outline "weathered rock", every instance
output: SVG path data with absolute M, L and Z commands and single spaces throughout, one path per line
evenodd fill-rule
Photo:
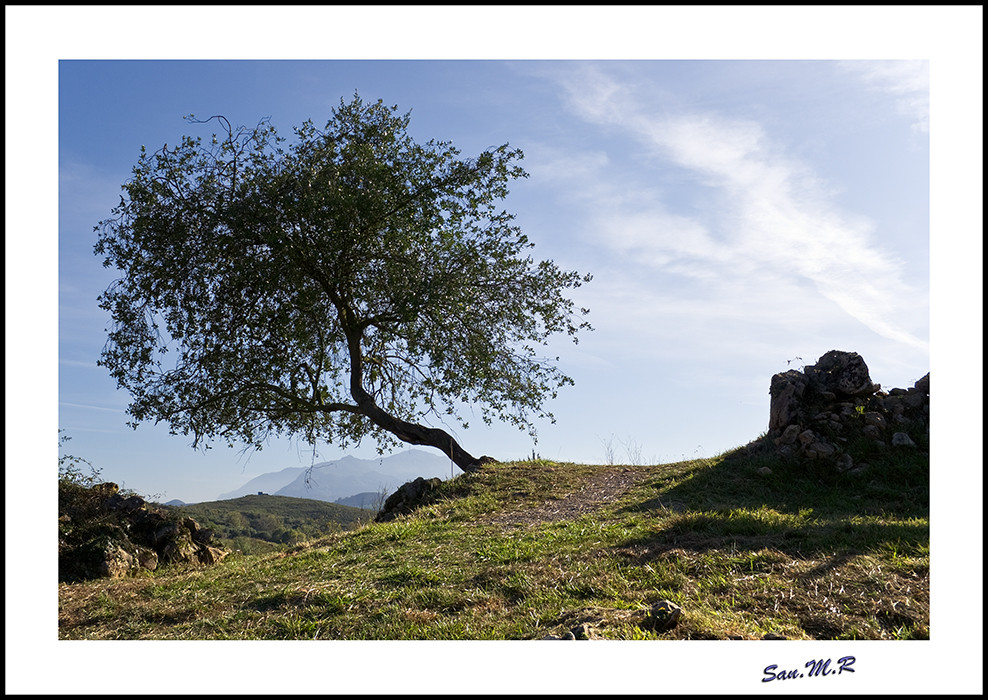
M 106 507 L 111 510 L 117 511 L 132 512 L 146 508 L 146 503 L 144 499 L 137 495 L 126 497 L 117 492 L 106 499 Z
M 571 630 L 571 633 L 576 640 L 588 640 L 593 639 L 597 636 L 593 627 L 589 624 L 584 623 L 579 625 Z
M 891 443 L 893 446 L 908 447 L 916 448 L 915 442 L 909 437 L 909 435 L 903 432 L 895 432 L 892 437 Z
M 112 578 L 120 578 L 128 575 L 131 571 L 137 567 L 134 557 L 127 552 L 123 547 L 113 542 L 108 542 L 104 550 L 99 566 L 99 572 L 101 576 Z
M 836 457 L 838 453 L 838 449 L 832 444 L 825 442 L 818 441 L 810 444 L 805 447 L 804 454 L 811 459 L 827 460 Z
M 778 456 L 782 457 L 787 458 L 795 457 L 798 453 L 796 447 L 792 445 L 783 445 L 778 448 L 777 452 Z
M 804 372 L 818 393 L 832 393 L 837 397 L 844 396 L 857 397 L 875 393 L 880 387 L 872 382 L 867 365 L 858 353 L 832 350 L 820 358 L 816 364 L 805 367 Z
M 162 521 L 155 530 L 153 536 L 153 545 L 157 548 L 178 537 L 181 530 L 179 523 L 167 521 Z
M 786 427 L 777 441 L 777 444 L 794 445 L 799 436 L 803 431 L 799 424 L 791 424 Z
M 800 443 L 805 449 L 814 443 L 819 442 L 819 438 L 814 431 L 808 429 L 801 432 L 798 437 Z
M 109 540 L 104 540 L 102 555 L 99 560 L 96 575 L 101 577 L 120 578 L 131 575 L 141 569 L 154 570 L 158 567 L 158 554 L 152 549 L 131 543 L 126 537 L 121 536 L 117 539 Z
M 930 391 L 930 374 L 928 373 L 915 383 L 913 388 L 917 391 L 929 397 Z
M 471 464 L 470 467 L 472 469 L 477 469 L 490 464 L 496 464 L 500 462 L 496 459 L 486 455 L 484 455 Z
M 551 635 L 547 635 L 541 638 L 543 640 L 573 640 L 578 639 L 572 631 L 566 631 L 563 635 L 559 636 Z
M 199 561 L 198 554 L 198 549 L 192 541 L 187 531 L 180 530 L 172 537 L 168 537 L 160 547 L 161 556 L 163 561 L 170 564 L 183 563 L 193 563 Z
M 192 540 L 198 544 L 207 545 L 211 543 L 215 535 L 214 530 L 207 528 L 197 528 L 195 532 L 192 533 Z
M 136 554 L 138 562 L 141 568 L 149 570 L 155 570 L 158 566 L 158 554 L 152 549 L 140 546 L 136 546 Z
M 868 411 L 863 414 L 863 419 L 867 426 L 872 426 L 884 430 L 887 426 L 888 423 L 885 417 L 882 413 L 875 411 Z
M 543 640 L 587 640 L 596 639 L 597 635 L 592 626 L 585 623 L 577 626 L 559 636 L 551 635 L 547 635 L 541 638 Z
M 874 425 L 865 425 L 862 429 L 862 434 L 874 440 L 882 440 L 882 433 L 881 429 Z
M 437 477 L 426 479 L 418 476 L 415 480 L 405 483 L 387 498 L 382 508 L 374 520 L 378 522 L 386 522 L 410 513 L 425 501 L 442 484 L 442 480 Z
M 231 551 L 216 547 L 208 546 L 201 546 L 197 548 L 196 556 L 198 561 L 203 564 L 208 565 L 216 564 L 223 560 Z
M 652 606 L 649 612 L 643 622 L 643 626 L 654 631 L 658 632 L 670 630 L 676 626 L 682 616 L 683 612 L 682 608 L 678 605 L 668 600 L 662 600 Z
M 770 408 L 770 431 L 782 430 L 789 425 L 797 421 L 800 407 L 802 406 L 802 398 L 809 383 L 808 377 L 796 370 L 791 370 L 784 373 L 774 375 L 771 380 L 770 393 L 772 398 Z

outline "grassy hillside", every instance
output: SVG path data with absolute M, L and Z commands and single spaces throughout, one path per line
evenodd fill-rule
M 436 498 L 409 516 L 311 540 L 265 556 L 234 554 L 213 568 L 156 571 L 139 578 L 60 585 L 59 638 L 65 639 L 539 639 L 576 630 L 578 637 L 613 639 L 756 639 L 775 634 L 790 639 L 922 639 L 929 638 L 929 459 L 922 444 L 919 451 L 890 452 L 857 477 L 828 477 L 741 450 L 715 458 L 662 465 L 586 465 L 533 461 L 498 464 L 444 482 Z M 660 600 L 670 600 L 684 610 L 677 626 L 656 632 L 648 610 Z
M 281 549 L 275 545 L 291 544 L 340 531 L 352 529 L 372 519 L 374 514 L 363 509 L 316 500 L 272 495 L 247 495 L 239 498 L 172 507 L 176 510 L 193 518 L 203 527 L 212 529 L 222 545 L 247 554 L 259 553 Z

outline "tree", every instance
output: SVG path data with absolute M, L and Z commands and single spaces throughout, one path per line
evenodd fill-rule
M 204 146 L 201 138 L 184 137 L 179 145 L 149 154 L 144 148 L 113 214 L 97 225 L 96 254 L 123 273 L 98 298 L 112 320 L 100 362 L 132 397 L 128 410 L 133 428 L 146 419 L 168 423 L 173 434 L 193 435 L 193 447 L 209 448 L 209 440 L 241 441 L 258 450 L 272 435 L 300 436 L 313 446 L 319 439 L 346 446 L 369 435 L 382 446 L 400 441 L 439 448 L 466 472 L 478 464 L 444 429 L 421 423 L 452 416 L 465 428 L 461 407 L 479 405 L 483 421 L 506 420 L 535 435 L 532 417 L 553 418 L 542 404 L 571 379 L 534 349 L 556 334 L 575 335 L 589 326 L 564 293 L 591 279 L 525 254 L 532 245 L 499 204 L 507 195 L 510 180 L 528 176 L 517 163 L 524 155 L 506 144 L 464 160 L 449 142 L 416 143 L 406 131 L 411 117 L 379 102 L 366 104 L 356 94 L 351 102 L 342 101 L 323 130 L 306 120 L 289 145 L 266 119 L 253 128 L 234 128 L 223 116 L 189 122 L 221 124 L 224 132 Z

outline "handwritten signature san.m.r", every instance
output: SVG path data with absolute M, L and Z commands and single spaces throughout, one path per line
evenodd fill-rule
M 803 670 L 778 670 L 778 664 L 768 665 L 763 671 L 764 676 L 762 679 L 762 683 L 778 680 L 784 680 L 808 677 L 822 677 L 830 675 L 839 675 L 845 672 L 856 672 L 852 667 L 855 662 L 855 656 L 845 656 L 837 660 L 838 667 L 830 668 L 832 659 L 811 660 L 806 663 Z

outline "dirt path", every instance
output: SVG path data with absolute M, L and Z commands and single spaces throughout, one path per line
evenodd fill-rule
M 607 470 L 589 480 L 579 489 L 558 500 L 547 501 L 543 505 L 512 512 L 501 512 L 477 519 L 478 524 L 509 525 L 530 525 L 574 519 L 584 514 L 592 512 L 615 500 L 649 476 L 647 470 L 623 466 Z

